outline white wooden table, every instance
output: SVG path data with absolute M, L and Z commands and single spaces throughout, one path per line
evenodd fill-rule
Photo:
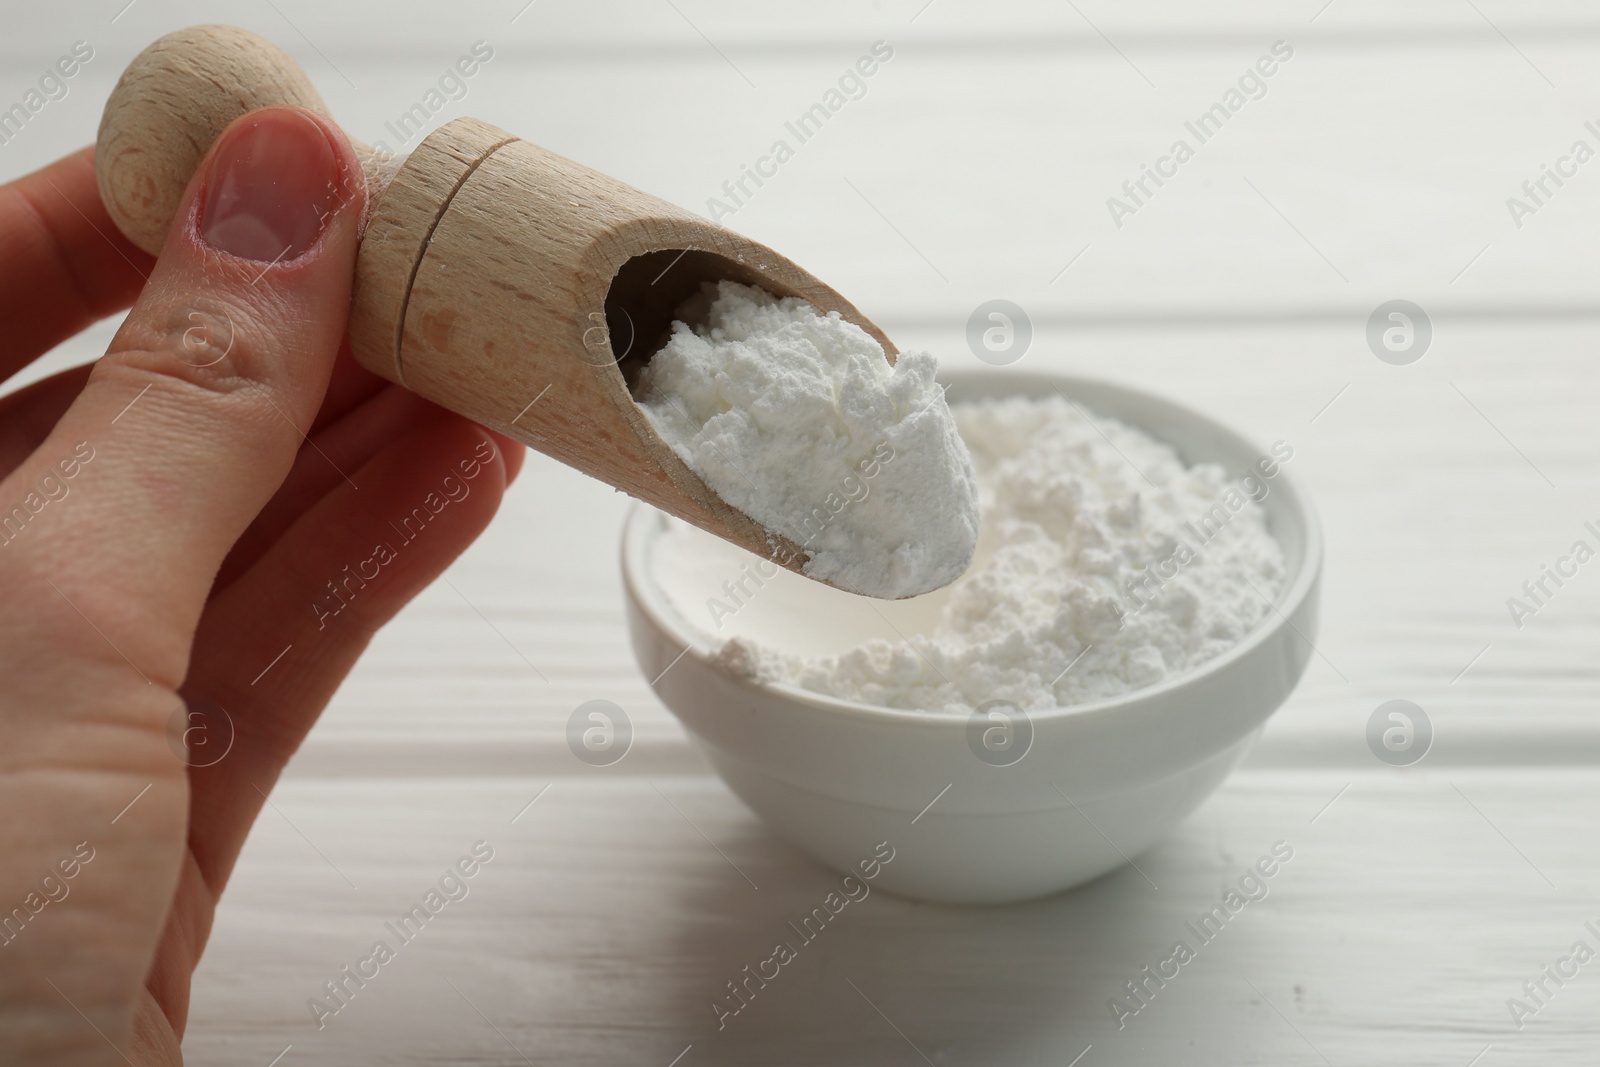
M 196 982 L 187 1054 L 201 1064 L 820 1064 L 1592 1064 L 1600 1041 L 1600 961 L 1586 964 L 1518 1029 L 1506 1004 L 1600 924 L 1600 730 L 1592 720 L 1600 679 L 1600 567 L 1585 568 L 1519 630 L 1505 603 L 1600 516 L 1599 411 L 1600 161 L 1583 167 L 1517 228 L 1505 203 L 1600 119 L 1600 9 L 1574 2 L 1014 3 L 908 0 L 767 7 L 700 0 L 416 5 L 101 1 L 6 13 L 0 101 L 9 101 L 77 38 L 98 50 L 66 98 L 0 151 L 0 173 L 12 176 L 91 139 L 104 94 L 131 54 L 163 31 L 195 21 L 234 21 L 275 38 L 302 61 L 350 130 L 371 140 L 479 38 L 496 56 L 434 123 L 471 113 L 698 210 L 878 39 L 895 57 L 729 221 L 827 277 L 898 339 L 965 365 L 965 318 L 980 301 L 1003 296 L 1027 308 L 1037 333 L 1018 369 L 1063 369 L 1143 384 L 1218 413 L 1260 441 L 1288 440 L 1329 535 L 1319 656 L 1244 768 L 1172 836 L 1129 868 L 1065 896 L 1007 909 L 941 909 L 876 894 L 848 912 L 720 1031 L 710 1003 L 827 891 L 832 876 L 771 837 L 707 769 L 634 668 L 623 625 L 614 546 L 626 500 L 536 455 L 483 540 L 381 635 L 292 766 L 247 845 Z M 319 1031 L 306 1004 L 479 838 L 496 850 L 471 887 Z M 1295 855 L 1253 902 L 1119 1030 L 1108 1004 L 1280 839 Z M 1281 38 L 1294 57 L 1119 230 L 1105 204 Z M 621 764 L 593 771 L 566 750 L 566 715 L 592 697 L 623 705 L 639 736 Z M 1364 725 L 1378 703 L 1403 696 L 1424 707 L 1438 735 L 1416 767 L 1386 768 L 1366 748 Z M 1424 307 L 1436 334 L 1420 362 L 1391 367 L 1366 348 L 1367 314 L 1396 297 Z M 95 356 L 109 326 L 58 351 L 37 373 Z

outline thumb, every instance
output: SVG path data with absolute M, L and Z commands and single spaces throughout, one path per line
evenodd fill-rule
M 225 130 L 194 176 L 148 285 L 79 396 L 38 451 L 5 481 L 0 505 L 43 484 L 66 486 L 59 500 L 25 517 L 26 529 L 13 538 L 0 517 L 0 567 L 41 574 L 148 681 L 175 688 L 181 681 L 194 628 L 223 556 L 287 476 L 325 390 L 345 326 L 365 198 L 363 171 L 346 137 L 325 118 L 299 108 L 268 108 L 243 116 Z

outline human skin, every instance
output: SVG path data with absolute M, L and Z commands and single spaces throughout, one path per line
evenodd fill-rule
M 133 305 L 104 357 L 0 398 L 0 1064 L 179 1064 L 191 982 L 221 895 L 247 833 L 283 767 L 374 633 L 451 562 L 488 523 L 521 463 L 521 446 L 376 378 L 354 364 L 343 338 L 366 192 L 354 152 L 336 126 L 299 108 L 270 108 L 242 117 L 225 132 L 198 171 L 157 261 L 122 239 L 97 196 L 90 148 L 0 188 L 0 380 L 97 320 Z M 446 506 L 330 619 L 328 583 L 396 537 L 387 524 L 417 507 L 467 460 L 484 457 L 466 495 Z M 233 726 L 232 745 L 216 763 L 192 758 L 180 740 L 191 711 L 215 717 L 219 706 Z M 71 893 L 33 911 L 54 885 Z

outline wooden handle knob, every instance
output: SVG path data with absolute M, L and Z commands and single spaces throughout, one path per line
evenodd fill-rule
M 258 107 L 295 104 L 326 115 L 326 106 L 299 64 L 271 42 L 245 30 L 221 24 L 188 27 L 163 36 L 140 53 L 121 76 L 105 107 L 97 138 L 96 172 L 100 194 L 112 218 L 131 241 L 151 254 L 159 253 L 186 187 L 212 143 L 233 120 Z M 370 160 L 371 151 L 356 145 L 364 161 Z

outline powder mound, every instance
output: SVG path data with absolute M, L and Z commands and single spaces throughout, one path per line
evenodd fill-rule
M 1265 615 L 1286 578 L 1285 560 L 1259 504 L 1272 491 L 1271 479 L 1293 450 L 1281 443 L 1243 477 L 1230 478 L 1219 464 L 1186 466 L 1171 447 L 1130 426 L 1051 397 L 1017 398 L 955 405 L 953 414 L 975 461 L 984 520 L 976 563 L 948 591 L 936 624 L 927 632 L 870 640 L 837 656 L 796 656 L 741 635 L 721 644 L 718 658 L 730 669 L 753 680 L 791 684 L 830 696 L 892 707 L 964 714 L 988 701 L 1006 700 L 1028 711 L 1114 698 L 1191 670 L 1239 643 Z
M 896 600 L 946 586 L 967 570 L 980 528 L 975 470 L 935 377 L 936 361 L 927 353 L 904 353 L 891 366 L 881 346 L 861 328 L 797 298 L 778 298 L 754 288 L 725 281 L 706 287 L 712 299 L 705 323 L 697 327 L 674 321 L 669 342 L 646 364 L 635 398 L 660 436 L 727 503 L 809 551 L 806 575 L 867 596 Z

